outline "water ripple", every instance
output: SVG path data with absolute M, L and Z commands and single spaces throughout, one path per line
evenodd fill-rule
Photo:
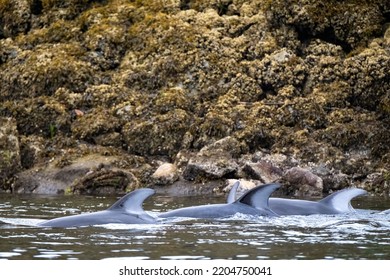
M 264 217 L 256 217 L 239 214 L 227 219 L 209 220 L 185 219 L 185 218 L 162 220 L 162 224 L 148 225 L 136 225 L 114 224 L 70 229 L 42 228 L 36 227 L 43 218 L 47 219 L 49 215 L 53 216 L 53 210 L 59 213 L 80 212 L 69 202 L 47 205 L 41 203 L 27 200 L 15 207 L 9 202 L 0 203 L 0 259 L 174 259 L 342 259 L 390 259 L 389 245 L 390 213 L 375 211 L 359 211 L 352 214 L 340 215 L 287 216 L 274 218 Z M 87 205 L 82 211 L 106 207 L 104 203 L 99 206 Z

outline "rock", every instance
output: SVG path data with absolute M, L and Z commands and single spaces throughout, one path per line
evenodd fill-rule
M 48 96 L 54 94 L 59 87 L 66 88 L 73 92 L 81 92 L 85 90 L 88 84 L 92 84 L 99 76 L 94 74 L 91 65 L 82 59 L 85 51 L 78 42 L 54 44 L 49 46 L 42 44 L 37 47 L 33 50 L 25 50 L 18 52 L 16 59 L 8 60 L 4 66 L 9 70 L 0 75 L 0 81 L 2 85 L 0 89 L 0 96 L 1 100 L 8 100 L 12 97 L 13 100 L 42 96 Z
M 21 51 L 19 47 L 15 45 L 15 43 L 11 38 L 7 38 L 7 39 L 0 40 L 0 65 L 6 62 L 10 59 L 15 59 L 13 58 L 17 57 L 19 51 L 20 52 Z
M 166 196 L 170 196 L 173 201 L 176 196 L 202 196 L 209 195 L 207 196 L 216 195 L 221 195 L 221 192 L 215 190 L 221 190 L 225 185 L 224 180 L 213 180 L 206 183 L 189 181 L 185 180 L 179 180 L 170 185 L 162 186 L 158 186 L 158 185 L 154 187 L 157 193 L 162 194 Z
M 177 169 L 176 165 L 169 163 L 162 163 L 152 175 L 152 178 L 153 182 L 159 185 L 163 185 L 172 184 L 179 179 L 178 169 Z
M 292 188 L 295 196 L 322 196 L 323 188 L 323 180 L 318 176 L 314 174 L 309 170 L 298 167 L 293 167 L 285 172 L 284 177 L 283 175 L 283 180 L 287 181 Z
M 69 131 L 71 119 L 71 114 L 66 109 L 64 105 L 59 102 L 56 98 L 42 96 L 40 97 L 23 99 L 14 104 L 14 102 L 6 101 L 3 104 L 3 108 L 8 111 L 11 111 L 12 113 L 18 121 L 18 129 L 21 135 L 34 135 L 52 139 L 60 132 L 66 133 Z
M 211 144 L 204 147 L 199 151 L 199 155 L 208 156 L 208 155 L 219 154 L 225 154 L 233 158 L 237 158 L 238 156 L 242 154 L 243 144 L 239 142 L 236 138 L 228 136 L 228 137 L 223 138 Z
M 183 173 L 183 177 L 187 180 L 201 180 L 205 178 L 214 179 L 219 179 L 235 173 L 238 169 L 238 165 L 232 156 L 236 154 L 240 146 L 239 142 L 236 139 L 229 137 L 222 139 L 202 148 L 197 154 L 190 158 Z
M 10 0 L 6 1 L 0 1 L 0 38 L 5 37 L 14 37 L 21 33 L 26 33 L 30 26 L 31 13 L 30 4 L 31 1 L 25 0 Z
M 120 128 L 120 123 L 117 117 L 111 115 L 109 111 L 98 107 L 98 108 L 92 110 L 89 113 L 77 118 L 77 119 L 72 122 L 71 127 L 72 134 L 78 139 L 90 141 L 95 137 L 101 142 L 105 142 L 106 141 L 101 139 L 102 135 L 107 134 L 111 134 L 116 130 Z M 121 147 L 122 145 L 118 146 Z
M 263 183 L 269 183 L 274 182 L 282 178 L 283 173 L 281 169 L 276 166 L 271 162 L 270 162 L 262 160 L 258 162 L 248 162 L 244 165 L 243 170 L 248 176 L 250 178 L 254 179 L 259 180 Z
M 306 90 L 312 89 L 312 87 L 321 83 L 332 83 L 340 77 L 343 70 L 342 64 L 343 52 L 343 48 L 339 45 L 333 44 L 326 42 L 317 39 L 312 41 L 305 50 L 305 61 L 309 67 L 308 66 L 309 73 L 306 84 Z
M 213 180 L 222 178 L 226 176 L 234 174 L 238 168 L 238 164 L 231 158 L 223 155 L 219 156 L 206 157 L 202 155 L 198 155 L 190 159 L 183 173 L 183 177 L 187 180 L 191 181 L 196 180 L 213 179 Z
M 4 189 L 11 189 L 13 177 L 21 168 L 20 147 L 18 137 L 18 133 L 15 120 L 11 118 L 0 117 L 0 182 Z
M 366 190 L 371 193 L 373 193 L 377 195 L 390 196 L 390 171 L 388 170 L 381 170 L 381 172 L 377 172 L 369 174 L 363 181 L 363 185 Z
M 123 142 L 123 138 L 121 134 L 117 132 L 107 132 L 109 133 L 101 134 L 99 132 L 99 134 L 92 138 L 93 142 L 101 146 L 115 147 L 122 148 L 124 144 Z
M 312 167 L 312 171 L 323 180 L 323 192 L 325 193 L 329 193 L 346 188 L 352 187 L 351 184 L 351 177 L 344 173 L 343 173 L 339 170 L 330 169 L 326 166 L 322 165 L 318 166 L 316 166 Z
M 288 24 L 295 27 L 301 36 L 305 36 L 305 38 L 316 37 L 326 38 L 328 41 L 340 43 L 346 50 L 357 47 L 358 45 L 366 42 L 376 34 L 381 31 L 382 10 L 390 8 L 386 1 L 372 1 L 368 2 L 352 1 L 345 5 L 345 3 L 336 1 L 328 1 L 325 3 L 321 1 L 307 1 L 303 0 L 295 1 L 276 0 L 269 3 L 267 9 L 271 12 L 270 19 L 271 23 L 278 26 Z
M 125 173 L 119 174 L 114 168 L 134 174 L 140 185 L 154 184 L 152 178 L 157 162 L 173 162 L 186 179 L 217 185 L 229 178 L 256 178 L 267 181 L 279 178 L 279 173 L 272 171 L 275 166 L 284 172 L 294 167 L 305 167 L 323 179 L 323 191 L 328 192 L 350 185 L 365 186 L 368 176 L 388 169 L 390 162 L 389 128 L 390 93 L 389 25 L 387 21 L 390 2 L 381 0 L 365 1 L 249 0 L 175 1 L 92 1 L 86 0 L 52 1 L 0 0 L 0 116 L 15 119 L 19 139 L 22 171 L 44 170 L 50 162 L 58 162 L 56 168 L 64 168 L 87 156 L 111 156 L 119 158 L 109 171 L 102 170 L 80 182 L 86 186 L 110 178 L 127 178 Z M 209 187 L 199 184 L 193 188 L 205 192 Z M 387 193 L 385 184 L 381 184 L 377 193 Z M 292 186 L 287 182 L 287 193 L 294 193 Z M 39 177 L 44 181 L 51 174 Z M 109 190 L 122 191 L 122 187 Z
M 123 126 L 122 133 L 124 137 L 124 141 L 128 148 L 128 152 L 143 155 L 168 155 L 173 156 L 182 148 L 182 140 L 186 132 L 191 121 L 191 116 L 185 111 L 180 109 L 176 109 L 165 114 L 159 114 L 148 119 L 142 119 L 138 121 L 130 122 Z
M 45 157 L 45 139 L 42 137 L 32 135 L 30 136 L 22 136 L 20 140 L 20 145 L 21 163 L 23 168 L 25 169 L 29 169 L 33 167 L 35 165 L 40 163 Z
M 186 167 L 190 159 L 196 155 L 196 152 L 192 152 L 184 149 L 180 151 L 176 154 L 174 163 L 177 167 L 181 174 L 183 171 Z
M 277 91 L 288 85 L 291 85 L 298 88 L 302 87 L 306 77 L 307 70 L 304 61 L 290 50 L 282 49 L 273 52 L 272 54 L 266 56 L 259 62 L 256 61 L 252 62 L 253 66 L 251 68 L 250 76 L 257 79 L 259 83 L 262 87 Z
M 253 188 L 262 184 L 263 183 L 257 180 L 250 180 L 240 179 L 240 185 L 236 192 L 235 197 L 235 199 L 237 199 L 247 191 Z M 221 190 L 225 193 L 229 193 L 233 185 L 237 180 L 235 179 L 228 179 L 227 182 L 227 186 L 226 186 Z
M 387 26 L 386 30 L 384 34 L 384 38 L 388 46 L 389 44 L 390 46 L 390 25 L 387 25 Z
M 79 194 L 100 195 L 119 194 L 123 194 L 127 192 L 133 191 L 139 187 L 139 183 L 136 177 L 130 172 L 124 170 L 120 170 L 113 168 L 101 168 L 103 169 L 94 170 L 89 172 L 84 176 L 78 179 L 73 183 L 69 186 L 68 191 L 72 193 Z
M 369 46 L 357 54 L 348 58 L 343 61 L 343 70 L 340 76 L 351 85 L 351 90 L 348 94 L 352 104 L 360 106 L 371 111 L 378 107 L 382 97 L 390 90 L 390 85 L 388 81 L 390 80 L 390 61 L 389 50 L 380 42 L 373 41 Z
M 118 158 L 114 157 L 105 157 L 94 155 L 79 158 L 75 161 L 65 166 L 59 166 L 61 163 L 54 161 L 46 165 L 42 165 L 19 173 L 15 185 L 14 189 L 16 193 L 58 194 L 70 193 L 98 195 L 113 194 L 123 194 L 128 191 L 138 188 L 139 184 L 138 180 L 130 171 L 121 169 L 114 166 Z

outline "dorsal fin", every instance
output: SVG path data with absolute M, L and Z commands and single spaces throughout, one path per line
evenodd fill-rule
M 269 208 L 268 203 L 269 198 L 272 193 L 281 186 L 277 183 L 272 183 L 270 184 L 266 184 L 258 186 L 250 190 L 243 194 L 240 198 L 235 201 L 235 203 L 239 202 L 253 207 L 258 209 L 262 209 Z
M 232 185 L 234 186 L 232 186 L 227 198 L 227 204 L 229 204 L 235 202 L 235 199 L 236 193 L 240 185 L 240 181 L 238 180 Z
M 328 206 L 337 210 L 341 212 L 349 212 L 354 210 L 351 205 L 350 203 L 352 199 L 358 196 L 366 195 L 367 191 L 357 188 L 347 188 L 349 189 L 344 189 L 336 192 L 318 201 L 318 203 Z
M 116 202 L 110 207 L 106 210 L 120 210 L 128 212 L 137 213 L 144 212 L 143 207 L 143 203 L 145 199 L 146 199 L 155 193 L 154 189 L 144 188 L 142 189 L 138 189 L 127 194 L 120 199 Z
M 378 213 L 380 214 L 390 214 L 390 209 L 385 210 Z

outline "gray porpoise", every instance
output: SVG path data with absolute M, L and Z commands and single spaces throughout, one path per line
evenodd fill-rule
M 269 198 L 269 205 L 270 209 L 279 215 L 301 215 L 324 214 L 341 214 L 354 212 L 355 210 L 350 203 L 352 199 L 358 196 L 365 195 L 368 193 L 365 190 L 357 188 L 348 188 L 336 192 L 318 201 L 313 201 L 297 199 L 275 198 Z M 229 194 L 228 199 L 228 203 L 234 199 L 234 194 L 237 190 L 237 186 L 233 186 Z
M 146 189 L 139 189 L 127 194 L 117 201 L 109 208 L 105 210 L 91 213 L 87 213 L 76 215 L 57 218 L 40 223 L 39 226 L 48 227 L 61 227 L 63 228 L 70 227 L 89 226 L 113 223 L 128 224 L 148 224 L 155 223 L 155 219 L 144 211 L 142 205 L 145 200 L 156 192 L 154 190 L 145 188 Z
M 274 184 L 269 184 L 258 186 L 250 190 L 241 196 L 240 198 L 233 202 L 225 204 L 215 204 L 186 207 L 173 210 L 160 214 L 159 218 L 183 217 L 194 218 L 202 218 L 206 219 L 217 218 L 222 218 L 232 216 L 239 213 L 243 214 L 259 216 L 277 216 L 268 206 L 268 202 L 269 196 L 281 186 L 279 184 L 273 183 Z M 234 185 L 237 188 L 240 184 L 238 180 Z

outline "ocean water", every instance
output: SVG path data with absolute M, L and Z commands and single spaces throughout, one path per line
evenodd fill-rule
M 390 259 L 390 213 L 380 212 L 390 208 L 390 199 L 381 197 L 360 197 L 353 201 L 353 206 L 358 209 L 355 213 L 339 215 L 286 216 L 280 217 L 255 217 L 238 214 L 227 219 L 205 220 L 180 218 L 158 224 L 146 225 L 111 224 L 78 228 L 43 228 L 36 226 L 39 222 L 56 217 L 103 210 L 109 207 L 118 198 L 110 197 L 14 195 L 0 194 L 0 259 L 131 259 L 171 260 L 188 259 L 308 259 L 362 259 L 377 260 Z M 155 195 L 146 201 L 144 207 L 150 214 L 185 206 L 224 202 L 226 198 L 178 197 L 170 197 Z

